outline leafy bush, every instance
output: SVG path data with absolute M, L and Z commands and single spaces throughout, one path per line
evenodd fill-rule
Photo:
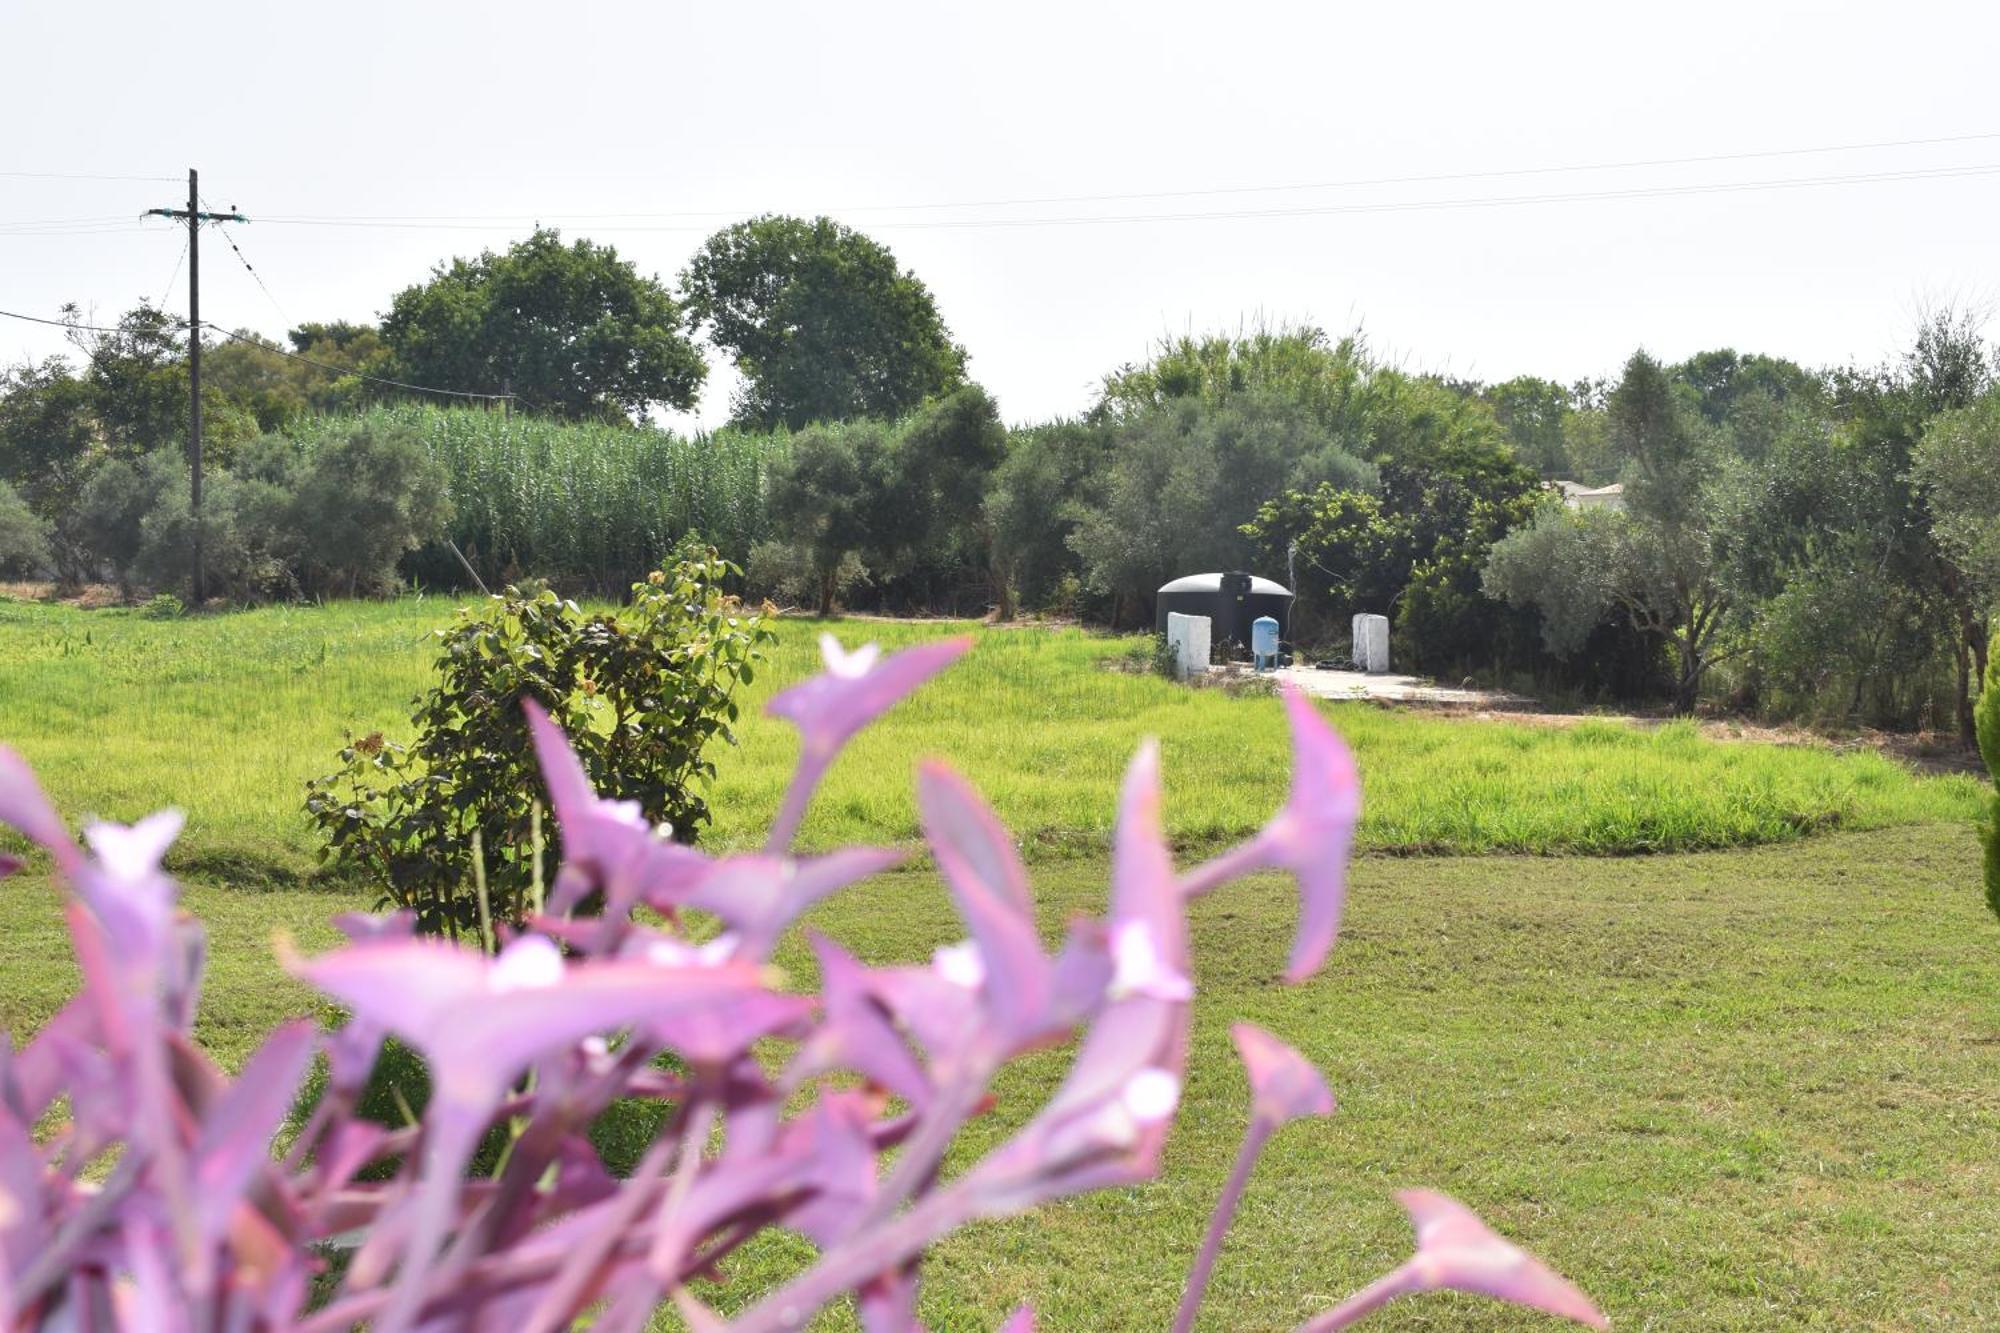
M 44 565 L 48 559 L 46 527 L 15 490 L 4 481 L 0 481 L 0 573 L 29 573 Z
M 292 543 L 285 521 L 289 507 L 273 484 L 260 480 L 240 481 L 229 472 L 217 471 L 206 475 L 199 530 L 207 595 L 237 601 L 285 600 L 298 594 L 298 582 L 287 557 Z M 131 563 L 130 582 L 192 596 L 197 527 L 182 468 L 174 483 L 157 493 L 141 523 L 138 549 Z
M 297 567 L 303 591 L 348 595 L 392 592 L 397 585 L 397 563 L 404 555 L 439 536 L 450 513 L 443 470 L 425 451 L 415 429 L 394 421 L 360 423 L 319 443 L 299 476 L 290 507 L 290 524 L 297 541 Z
M 479 930 L 485 911 L 501 922 L 519 922 L 529 912 L 540 864 L 538 790 L 521 702 L 532 699 L 561 721 L 598 787 L 690 845 L 711 815 L 698 787 L 714 774 L 710 743 L 734 743 L 735 688 L 750 682 L 770 630 L 719 585 L 734 568 L 711 552 L 692 552 L 633 588 L 631 602 L 615 611 L 590 613 L 546 590 L 530 596 L 513 587 L 479 607 L 462 608 L 452 626 L 439 631 L 438 683 L 414 704 L 415 738 L 405 746 L 376 734 L 354 739 L 340 751 L 340 769 L 308 783 L 306 813 L 327 839 L 321 859 L 362 872 L 385 887 L 384 902 L 412 910 L 419 930 L 454 935 Z M 475 891 L 475 858 L 487 884 L 487 903 Z
M 1361 790 L 1350 755 L 1308 701 L 1287 697 L 1295 761 L 1291 797 L 1257 836 L 1182 874 L 1163 836 L 1158 746 L 1146 743 L 1128 768 L 1119 802 L 1108 915 L 1073 920 L 1053 955 L 1044 947 L 1024 866 L 1007 833 L 971 787 L 940 762 L 924 765 L 917 782 L 927 841 L 970 936 L 924 963 L 870 965 L 816 936 L 820 994 L 776 990 L 772 951 L 812 902 L 894 864 L 901 853 L 862 848 L 795 860 L 789 849 L 815 788 L 849 738 L 971 646 L 965 639 L 930 642 L 887 658 L 826 644 L 828 672 L 779 694 L 768 707 L 801 730 L 800 764 L 764 851 L 715 859 L 664 841 L 630 805 L 593 792 L 581 757 L 531 701 L 527 721 L 566 849 L 547 915 L 495 957 L 410 933 L 411 916 L 342 918 L 350 944 L 286 966 L 352 1015 L 326 1042 L 326 1080 L 282 1160 L 271 1151 L 321 1039 L 306 1021 L 279 1026 L 233 1082 L 192 1045 L 203 939 L 160 867 L 180 818 L 158 814 L 131 828 L 94 824 L 79 848 L 18 757 L 0 748 L 0 816 L 45 846 L 74 895 L 67 917 L 85 989 L 12 1057 L 0 1089 L 0 1166 L 11 1206 L 1 1220 L 10 1322 L 64 1328 L 99 1310 L 131 1309 L 228 1328 L 555 1328 L 595 1314 L 598 1328 L 638 1329 L 669 1299 L 690 1328 L 721 1327 L 689 1287 L 758 1234 L 782 1228 L 818 1250 L 729 1323 L 739 1333 L 796 1329 L 851 1291 L 865 1328 L 911 1333 L 924 1254 L 960 1226 L 1091 1190 L 1137 1185 L 1156 1176 L 1186 1080 L 1194 991 L 1185 903 L 1254 871 L 1286 871 L 1298 881 L 1302 906 L 1286 979 L 1308 979 L 1335 943 Z M 1398 1297 L 1444 1288 L 1493 1297 L 1600 1327 L 1605 1320 L 1581 1292 L 1444 1195 L 1414 1189 L 1399 1196 L 1416 1227 L 1415 1254 L 1303 1328 L 1342 1329 Z M 1252 1096 L 1242 1149 L 1193 1262 L 1174 1329 L 1191 1329 L 1234 1212 L 1265 1144 L 1291 1120 L 1332 1113 L 1333 1094 L 1302 1055 L 1260 1028 L 1233 1028 Z M 430 1090 L 421 1121 L 392 1129 L 355 1114 L 379 1055 L 393 1038 L 424 1057 Z M 1029 1051 L 1072 1049 L 1063 1084 L 1011 1131 L 962 1133 Z M 586 1136 L 621 1099 L 660 1106 L 662 1126 L 627 1177 L 614 1177 Z M 719 917 L 728 931 L 703 944 L 683 932 L 688 913 Z M 323 1250 L 350 1235 L 360 1242 L 337 1275 L 326 1274 Z M 941 1170 L 962 1137 L 1000 1140 L 983 1154 Z M 483 1139 L 505 1137 L 486 1178 L 467 1181 Z M 607 909 L 591 920 L 569 914 L 592 896 Z M 86 1187 L 77 1169 L 96 1160 L 112 1164 Z M 1034 1328 L 1024 1309 L 1005 1330 Z
M 150 598 L 139 610 L 138 614 L 147 619 L 176 619 L 185 613 L 185 606 L 179 598 L 169 593 L 161 593 Z
M 160 449 L 133 461 L 114 457 L 98 464 L 84 484 L 69 521 L 77 545 L 100 570 L 108 572 L 129 593 L 133 568 L 143 542 L 143 522 L 148 512 L 169 489 L 186 486 L 186 471 L 176 450 Z

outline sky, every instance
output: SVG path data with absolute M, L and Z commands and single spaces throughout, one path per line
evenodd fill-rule
M 607 3 L 45 4 L 0 0 L 0 112 L 14 129 L 0 153 L 0 309 L 51 318 L 69 301 L 106 322 L 143 298 L 186 312 L 183 232 L 142 210 L 183 204 L 191 165 L 209 204 L 253 219 L 202 241 L 203 317 L 274 336 L 301 320 L 371 319 L 441 259 L 519 240 L 539 221 L 612 244 L 643 271 L 672 281 L 706 233 L 757 212 L 827 213 L 879 239 L 930 286 L 971 367 L 1013 423 L 1082 412 L 1102 376 L 1167 336 L 1284 321 L 1364 334 L 1395 365 L 1481 379 L 1610 375 L 1640 345 L 1669 360 L 1721 345 L 1821 364 L 1891 357 L 1928 304 L 2000 296 L 2000 105 L 1989 78 L 2000 13 L 1995 4 L 1216 3 Z M 60 331 L 0 318 L 0 364 L 63 351 Z M 689 426 L 727 417 L 731 375 L 718 367 Z

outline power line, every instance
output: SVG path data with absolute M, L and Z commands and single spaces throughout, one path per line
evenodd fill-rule
M 878 230 L 932 230 L 1148 223 L 1410 212 L 1691 196 L 1976 177 L 2000 173 L 2000 162 L 1955 167 L 1830 175 L 1521 195 L 1494 195 L 1270 208 L 1115 214 L 1083 214 L 947 219 L 931 221 L 888 221 L 868 224 Z M 486 232 L 510 225 L 322 218 L 261 217 L 259 221 L 279 225 L 344 228 Z M 592 232 L 687 233 L 707 230 L 703 225 L 592 225 Z
M 898 212 L 1114 202 L 1360 188 L 1645 169 L 1990 141 L 2000 139 L 2000 131 L 1946 136 L 1602 162 L 1489 169 L 1284 184 L 1206 187 L 1155 191 L 930 202 L 854 205 L 830 208 L 825 211 L 844 213 Z M 260 217 L 261 221 L 300 225 L 329 225 L 461 223 L 520 223 L 529 220 L 525 214 L 445 215 L 302 215 Z M 585 213 L 543 213 L 536 216 L 585 221 L 632 219 L 690 219 L 736 217 L 760 211 L 756 208 L 654 212 Z
M 516 400 L 521 396 L 511 393 L 484 393 L 453 390 L 421 385 L 369 374 L 324 362 L 284 348 L 278 345 L 235 332 L 208 321 L 202 321 L 201 327 L 231 340 L 297 360 L 336 375 L 415 392 L 458 398 L 489 401 Z M 132 330 L 86 324 L 65 320 L 55 320 L 0 309 L 0 316 L 67 330 L 75 329 L 112 334 L 126 334 Z M 176 321 L 175 327 L 187 328 L 187 321 Z
M 156 308 L 164 312 L 167 308 L 167 302 L 171 299 L 172 287 L 178 275 L 181 265 L 185 262 L 189 249 L 189 242 L 184 241 L 183 247 L 176 260 L 163 290 L 163 294 Z
M 77 329 L 103 333 L 120 334 L 131 332 L 131 330 L 85 324 L 64 320 L 52 320 L 0 309 L 0 316 L 47 326 L 65 329 Z
M 202 326 L 234 341 L 276 353 L 343 377 L 347 377 L 415 392 L 466 399 L 490 401 L 514 400 L 518 395 L 510 393 L 483 393 L 443 389 L 390 379 L 319 361 L 275 344 L 233 332 L 213 323 L 204 321 Z
M 233 237 L 228 231 L 222 230 L 221 234 L 239 262 L 251 276 L 279 316 L 282 322 L 288 326 L 293 322 L 259 274 L 243 254 Z M 205 197 L 201 202 L 204 208 L 208 207 Z
M 178 182 L 179 177 L 165 176 L 98 174 L 20 171 L 0 171 L 0 177 L 27 179 L 43 179 L 133 182 Z
M 62 226 L 84 224 L 128 223 L 132 221 L 128 215 L 94 215 L 85 217 L 0 220 L 0 230 Z

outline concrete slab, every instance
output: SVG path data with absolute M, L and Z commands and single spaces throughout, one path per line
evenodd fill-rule
M 1534 700 L 1502 691 L 1442 687 L 1412 676 L 1304 668 L 1293 665 L 1269 674 L 1314 696 L 1328 699 L 1365 700 L 1425 705 L 1443 705 L 1498 709 L 1517 709 L 1533 706 Z

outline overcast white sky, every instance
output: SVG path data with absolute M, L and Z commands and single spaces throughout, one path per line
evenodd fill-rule
M 829 212 L 883 240 L 923 278 L 1010 421 L 1081 411 L 1098 377 L 1166 333 L 1227 327 L 1259 317 L 1365 327 L 1377 349 L 1408 365 L 1489 379 L 1609 373 L 1638 344 L 1669 358 L 1724 344 L 1818 363 L 1889 355 L 1925 300 L 2000 293 L 2000 104 L 1992 78 L 2000 5 L 1903 3 L 1553 4 L 879 3 L 65 4 L 0 0 L 0 171 L 180 176 L 198 166 L 208 202 L 262 219 L 233 232 L 275 297 L 275 307 L 213 234 L 203 237 L 204 316 L 275 335 L 301 319 L 369 319 L 440 258 L 518 239 L 537 219 L 611 243 L 669 281 L 707 230 L 758 211 Z M 168 291 L 181 233 L 138 212 L 181 202 L 184 184 L 0 177 L 0 309 L 50 316 L 71 300 L 104 317 Z M 1808 187 L 1438 209 L 1413 204 L 1984 168 L 1982 173 Z M 1270 191 L 1265 188 L 1944 138 L 1960 142 L 1618 169 Z M 0 361 L 60 350 L 57 332 L 0 319 Z M 282 218 L 425 218 L 423 227 L 282 225 Z M 714 376 L 699 418 L 727 415 L 728 377 Z M 1078 202 L 1004 202 L 1199 190 L 1236 192 Z M 1162 221 L 1053 221 L 1188 213 L 1238 216 Z M 185 269 L 168 306 L 185 311 Z

